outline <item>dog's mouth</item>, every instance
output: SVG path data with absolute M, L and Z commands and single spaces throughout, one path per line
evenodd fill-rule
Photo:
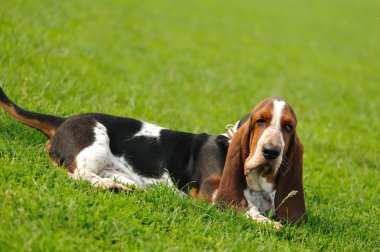
M 269 176 L 267 175 L 271 174 L 274 169 L 271 165 L 267 164 L 263 164 L 265 165 L 262 165 L 257 168 L 256 167 L 257 173 L 258 175 L 264 177 Z
M 264 191 L 269 192 L 273 191 L 275 186 L 274 184 L 275 166 L 271 164 L 268 162 L 265 163 L 260 165 L 254 168 L 249 170 L 246 175 L 246 180 L 248 187 L 252 189 L 254 191 Z

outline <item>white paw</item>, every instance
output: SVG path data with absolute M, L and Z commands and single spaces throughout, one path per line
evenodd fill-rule
M 274 221 L 273 224 L 273 225 L 276 230 L 280 230 L 282 228 L 282 224 L 278 222 Z
M 255 209 L 252 209 L 248 211 L 244 214 L 249 218 L 252 219 L 257 222 L 259 223 L 268 224 L 272 225 L 274 228 L 278 230 L 282 228 L 282 224 L 278 222 L 272 221 L 266 217 L 260 214 L 260 212 Z

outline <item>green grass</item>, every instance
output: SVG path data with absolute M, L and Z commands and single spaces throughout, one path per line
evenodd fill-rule
M 87 1 L 83 0 L 57 1 L 0 1 L 0 84 L 14 101 L 31 110 L 64 116 L 84 112 L 101 112 L 138 118 L 177 130 L 217 134 L 223 131 L 225 125 L 241 118 L 261 99 L 274 95 L 282 96 L 292 104 L 298 116 L 298 132 L 305 146 L 304 165 L 304 180 L 309 223 L 298 227 L 287 227 L 278 232 L 269 227 L 259 225 L 231 212 L 221 212 L 214 207 L 177 196 L 175 192 L 162 186 L 129 195 L 105 193 L 92 188 L 88 183 L 70 180 L 63 171 L 52 166 L 44 152 L 45 138 L 38 132 L 17 123 L 0 111 L 0 251 L 73 251 L 96 250 L 195 251 L 203 250 L 234 251 L 260 250 L 303 251 L 307 250 L 366 251 L 379 250 L 380 113 L 380 36 L 379 1 L 218 1 L 214 0 L 200 1 Z

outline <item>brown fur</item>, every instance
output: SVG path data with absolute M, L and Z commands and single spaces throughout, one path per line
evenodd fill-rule
M 221 177 L 220 175 L 212 175 L 214 176 L 210 176 L 201 184 L 199 192 L 199 197 L 206 200 L 211 203 L 212 203 L 212 196 L 215 190 L 218 189 L 220 183 Z
M 229 147 L 227 155 L 223 173 L 217 193 L 216 200 L 223 208 L 231 204 L 239 208 L 239 204 L 245 200 L 243 192 L 247 185 L 244 174 L 244 162 L 248 155 L 247 151 L 249 148 L 249 127 L 250 121 L 246 121 L 241 127 L 235 134 Z
M 53 165 L 58 166 L 59 166 L 59 164 L 58 160 L 57 160 L 51 156 L 50 152 L 51 150 L 51 142 L 49 139 L 46 144 L 45 149 L 46 154 L 50 157 Z
M 13 106 L 5 104 L 6 103 L 0 103 L 0 106 L 7 112 L 16 120 L 22 123 L 30 126 L 40 131 L 50 139 L 54 134 L 56 129 L 55 126 L 52 125 L 48 123 L 45 123 L 39 120 L 27 118 L 23 116 L 18 113 L 17 112 Z
M 293 146 L 290 147 L 286 156 L 288 165 L 283 164 L 280 168 L 280 173 L 277 179 L 277 188 L 275 198 L 275 212 L 276 216 L 280 218 L 288 221 L 291 223 L 296 223 L 302 221 L 307 221 L 306 209 L 304 197 L 303 183 L 302 179 L 303 165 L 303 146 L 300 141 L 296 133 L 295 133 Z M 280 207 L 282 200 L 293 190 L 298 191 L 296 195 L 287 199 Z

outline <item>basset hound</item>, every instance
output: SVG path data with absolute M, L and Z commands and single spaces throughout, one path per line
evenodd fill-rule
M 268 98 L 256 105 L 252 112 L 237 123 L 230 131 L 230 136 L 223 134 L 215 136 L 207 134 L 195 134 L 171 130 L 135 119 L 96 113 L 75 115 L 67 118 L 31 112 L 21 108 L 9 99 L 0 87 L 0 106 L 16 120 L 40 131 L 48 138 L 46 149 L 54 164 L 67 168 L 70 178 L 87 180 L 95 187 L 120 191 L 130 191 L 129 186 L 144 188 L 149 185 L 163 182 L 197 198 L 204 199 L 223 208 L 229 206 L 233 207 L 240 211 L 246 210 L 246 216 L 260 222 L 270 223 L 278 229 L 282 224 L 270 220 L 261 213 L 272 210 L 277 217 L 291 223 L 307 220 L 302 181 L 303 147 L 296 133 L 296 115 L 288 103 L 279 98 Z

